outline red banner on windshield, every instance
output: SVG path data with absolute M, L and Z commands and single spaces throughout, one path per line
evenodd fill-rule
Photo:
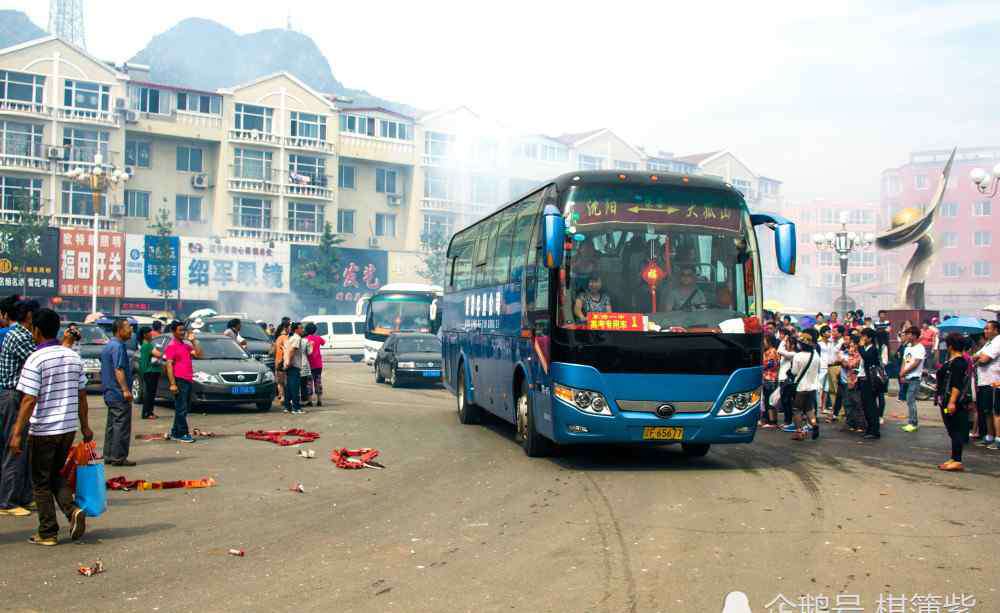
M 587 328 L 595 330 L 637 331 L 641 331 L 645 330 L 644 317 L 641 313 L 592 312 L 587 314 Z
M 576 202 L 574 212 L 576 226 L 584 226 L 599 223 L 664 224 L 737 232 L 741 231 L 741 216 L 739 210 L 729 207 L 719 207 L 703 205 L 665 204 L 635 204 L 612 201 Z

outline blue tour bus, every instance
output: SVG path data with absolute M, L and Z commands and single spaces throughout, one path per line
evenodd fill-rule
M 712 443 L 746 443 L 753 440 L 760 408 L 762 379 L 761 266 L 754 226 L 764 225 L 775 231 L 775 256 L 780 270 L 794 275 L 795 233 L 794 224 L 776 215 L 750 213 L 741 193 L 716 179 L 663 173 L 577 172 L 563 175 L 456 234 L 449 245 L 441 334 L 444 384 L 456 397 L 460 422 L 475 423 L 484 410 L 514 424 L 515 437 L 529 456 L 545 455 L 553 443 L 680 443 L 687 455 L 704 456 Z

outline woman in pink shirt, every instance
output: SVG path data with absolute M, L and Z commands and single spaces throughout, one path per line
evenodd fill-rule
M 313 323 L 307 323 L 305 327 L 306 339 L 308 342 L 311 350 L 307 356 L 308 361 L 312 376 L 307 406 L 312 406 L 313 402 L 318 406 L 322 406 L 321 400 L 322 392 L 322 372 L 323 364 L 320 346 L 325 344 L 325 339 L 316 334 L 317 330 L 317 326 Z

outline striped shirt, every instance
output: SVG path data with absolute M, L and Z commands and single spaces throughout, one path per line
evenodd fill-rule
M 50 436 L 76 431 L 79 426 L 79 401 L 78 392 L 85 389 L 87 381 L 80 356 L 71 349 L 58 344 L 43 346 L 28 357 L 23 366 L 17 388 L 21 393 L 36 397 L 37 402 L 30 421 L 29 434 L 36 436 Z

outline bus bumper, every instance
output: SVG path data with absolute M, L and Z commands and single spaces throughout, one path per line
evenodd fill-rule
M 553 364 L 551 380 L 575 388 L 599 392 L 604 395 L 611 410 L 611 416 L 586 413 L 555 397 L 550 395 L 551 419 L 551 439 L 560 444 L 612 443 L 659 444 L 679 443 L 702 444 L 751 443 L 756 431 L 762 400 L 742 413 L 726 414 L 720 410 L 725 400 L 730 394 L 758 389 L 761 385 L 761 370 L 757 368 L 741 369 L 728 376 L 680 375 L 606 375 L 586 366 Z M 620 402 L 636 401 L 655 404 L 702 402 L 708 410 L 694 413 L 677 413 L 666 419 L 651 411 L 623 410 Z M 656 432 L 648 429 L 668 427 L 671 439 L 651 438 Z

